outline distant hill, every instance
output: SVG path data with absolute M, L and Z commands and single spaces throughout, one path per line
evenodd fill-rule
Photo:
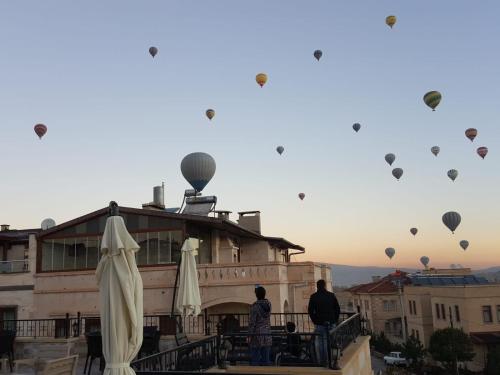
M 372 280 L 372 276 L 385 276 L 390 273 L 394 272 L 394 268 L 388 267 L 364 266 L 352 266 L 348 265 L 329 264 L 330 268 L 331 266 L 333 283 L 335 287 L 349 287 L 355 285 L 371 282 Z M 473 270 L 474 274 L 485 277 L 491 282 L 500 282 L 500 266 L 497 266 L 479 270 Z M 418 271 L 418 269 L 405 268 L 401 268 L 401 271 L 412 273 Z

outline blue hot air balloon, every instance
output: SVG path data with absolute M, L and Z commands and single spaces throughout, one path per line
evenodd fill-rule
M 184 177 L 197 192 L 201 192 L 210 181 L 214 175 L 216 170 L 216 163 L 212 156 L 206 153 L 200 152 L 197 152 L 186 155 L 181 162 L 181 171 Z

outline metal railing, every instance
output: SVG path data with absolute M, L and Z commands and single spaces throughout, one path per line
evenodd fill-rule
M 206 338 L 192 343 L 185 344 L 169 350 L 140 359 L 131 363 L 131 367 L 135 370 L 137 374 L 144 374 L 150 372 L 190 371 L 199 371 L 208 369 L 217 365 L 218 347 L 218 340 L 217 336 L 210 336 Z
M 77 337 L 93 331 L 100 331 L 100 318 L 96 316 L 81 316 L 79 313 L 71 318 L 69 314 L 62 318 L 43 319 L 0 320 L 0 329 L 15 330 L 17 337 L 52 338 Z M 162 314 L 158 315 L 145 315 L 143 322 L 144 327 L 156 327 L 162 335 L 174 335 L 179 332 L 183 332 L 189 335 L 204 335 L 209 336 L 216 333 L 219 325 L 223 327 L 232 324 L 237 326 L 239 330 L 244 330 L 248 326 L 249 314 L 208 314 L 205 309 L 205 313 L 198 316 L 183 317 L 179 315 Z M 287 322 L 293 322 L 298 332 L 310 333 L 314 331 L 314 326 L 307 313 L 272 313 L 271 318 L 271 326 L 276 330 L 284 330 Z M 355 313 L 341 313 L 340 322 L 345 321 Z
M 354 314 L 329 331 L 328 338 L 328 351 L 330 368 L 335 369 L 339 369 L 339 361 L 342 355 L 342 353 L 351 343 L 355 342 L 356 338 L 363 333 L 360 314 Z
M 28 258 L 23 260 L 18 260 L 0 261 L 0 274 L 5 273 L 22 273 L 29 272 L 29 262 Z

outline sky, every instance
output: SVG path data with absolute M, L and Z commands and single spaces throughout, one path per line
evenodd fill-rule
M 14 228 L 38 227 L 43 218 L 53 217 L 58 224 L 106 206 L 111 199 L 131 208 L 152 200 L 152 187 L 166 181 L 166 206 L 179 207 L 186 184 L 179 167 L 184 155 L 199 150 L 213 155 L 218 171 L 203 193 L 218 196 L 218 208 L 234 211 L 261 210 L 263 234 L 284 237 L 307 248 L 299 259 L 341 264 L 416 267 L 422 254 L 430 257 L 432 266 L 441 267 L 454 263 L 475 268 L 500 265 L 500 197 L 498 190 L 500 179 L 500 49 L 499 2 L 492 0 L 473 2 L 462 0 L 404 2 L 400 1 L 232 1 L 228 0 L 144 1 L 21 1 L 0 2 L 0 109 L 2 180 L 0 184 L 0 221 Z M 463 221 L 453 236 L 440 220 L 446 211 L 459 211 Z M 444 96 L 435 113 L 426 107 L 421 97 L 430 90 L 438 90 Z M 40 142 L 32 130 L 36 123 L 45 123 L 49 130 Z M 268 83 L 261 89 L 254 80 L 260 71 L 268 74 Z M 470 126 L 479 130 L 472 144 L 463 133 Z M 391 167 L 404 168 L 404 174 L 399 182 L 391 175 Z M 475 152 L 478 146 L 487 146 L 490 152 L 483 161 Z M 399 19 L 392 30 L 385 23 L 386 16 L 393 14 Z M 397 155 L 393 167 L 385 163 L 384 154 L 391 152 Z M 397 255 L 390 261 L 384 254 L 385 247 L 394 247 Z M 460 172 L 454 183 L 445 174 L 452 167 Z M 465 238 L 471 245 L 464 253 L 457 243 Z M 204 115 L 207 108 L 217 111 L 211 123 Z M 442 152 L 435 158 L 429 148 L 438 144 Z M 147 53 L 151 45 L 160 50 L 154 59 Z M 317 48 L 324 52 L 319 63 L 312 55 Z M 282 144 L 286 151 L 279 157 L 274 148 Z M 351 127 L 356 121 L 363 127 L 356 134 Z M 420 230 L 414 238 L 409 231 L 412 226 Z M 301 191 L 307 195 L 302 202 L 296 197 Z

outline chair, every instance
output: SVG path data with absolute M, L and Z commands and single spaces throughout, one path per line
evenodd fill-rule
M 1 359 L 6 353 L 10 369 L 11 373 L 13 369 L 14 355 L 14 343 L 16 335 L 16 331 L 8 330 L 2 330 L 0 333 L 0 357 Z
M 44 375 L 75 375 L 77 366 L 78 355 L 71 356 L 59 359 L 48 361 L 45 366 L 41 374 Z
M 103 369 L 104 360 L 102 348 L 102 337 L 100 332 L 86 333 L 87 349 L 87 355 L 84 368 L 84 375 L 87 370 L 87 364 L 90 357 L 90 362 L 87 374 L 91 373 L 92 364 L 94 359 L 98 358 L 100 362 L 100 369 Z
M 177 346 L 181 346 L 190 343 L 188 339 L 186 334 L 184 332 L 180 332 L 175 335 L 175 339 Z

